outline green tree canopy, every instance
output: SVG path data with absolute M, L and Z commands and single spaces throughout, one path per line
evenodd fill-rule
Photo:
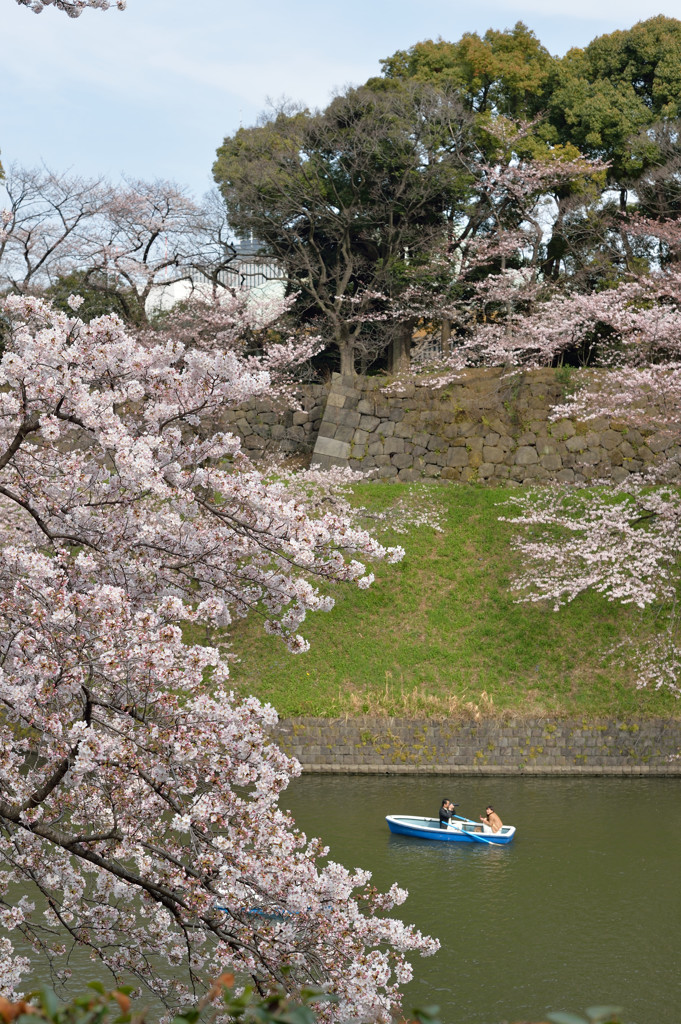
M 478 113 L 492 112 L 518 118 L 531 118 L 546 106 L 547 89 L 554 60 L 530 29 L 519 21 L 512 30 L 499 31 L 490 29 L 481 37 L 476 33 L 467 33 L 455 44 L 441 39 L 423 41 L 380 61 L 387 79 L 412 79 L 455 89 L 469 110 Z
M 286 266 L 291 289 L 300 293 L 300 304 L 322 320 L 340 351 L 342 372 L 351 372 L 356 348 L 362 344 L 358 297 L 378 292 L 393 298 L 409 278 L 409 269 L 443 232 L 448 217 L 467 201 L 470 175 L 460 154 L 469 143 L 468 119 L 458 99 L 449 92 L 417 81 L 389 88 L 350 89 L 335 98 L 324 112 L 283 111 L 251 128 L 242 128 L 219 148 L 213 172 L 225 201 L 230 224 L 239 235 L 257 237 L 264 251 Z
M 661 15 L 638 23 L 628 30 L 615 32 L 596 38 L 585 49 L 572 49 L 554 67 L 547 107 L 555 141 L 570 142 L 589 155 L 611 161 L 610 181 L 625 190 L 651 161 L 652 153 L 632 144 L 632 140 L 653 123 L 681 116 L 681 21 Z

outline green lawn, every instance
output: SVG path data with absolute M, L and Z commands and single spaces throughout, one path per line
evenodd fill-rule
M 402 543 L 407 552 L 403 563 L 376 566 L 376 583 L 367 591 L 344 585 L 334 588 L 334 611 L 310 615 L 302 631 L 311 644 L 309 653 L 292 657 L 278 640 L 265 635 L 257 617 L 236 624 L 232 646 L 242 659 L 233 669 L 234 688 L 273 703 L 281 715 L 390 714 L 412 716 L 470 714 L 477 707 L 485 714 L 511 712 L 597 716 L 678 715 L 680 703 L 667 692 L 637 691 L 633 667 L 618 664 L 606 652 L 623 637 L 641 635 L 652 626 L 637 610 L 612 604 L 595 595 L 585 595 L 558 613 L 547 607 L 515 604 L 508 584 L 520 558 L 511 543 L 516 528 L 497 519 L 511 491 L 466 485 L 395 485 L 365 484 L 354 489 L 357 502 L 372 509 L 385 509 L 398 500 L 412 501 L 417 508 L 430 501 L 440 504 L 443 534 L 423 525 L 402 536 L 382 534 L 383 541 Z

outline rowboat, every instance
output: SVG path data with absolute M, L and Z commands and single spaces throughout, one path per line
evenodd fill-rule
M 396 815 L 387 815 L 386 820 L 391 833 L 401 835 L 430 840 L 473 843 L 484 845 L 505 845 L 510 843 L 514 837 L 516 830 L 515 826 L 505 825 L 495 834 L 489 825 L 463 818 L 453 819 L 446 828 L 441 828 L 439 819 L 418 816 Z

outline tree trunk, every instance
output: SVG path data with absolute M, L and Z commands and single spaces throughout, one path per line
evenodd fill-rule
M 410 354 L 413 330 L 413 325 L 412 321 L 407 321 L 398 325 L 396 331 L 395 335 L 391 341 L 389 353 L 389 373 L 396 374 L 407 372 L 410 367 Z
M 442 355 L 446 357 L 451 353 L 451 320 L 448 318 L 443 318 L 441 326 L 441 347 Z
M 355 373 L 355 349 L 354 342 L 346 325 L 342 325 L 339 331 L 337 341 L 340 357 L 340 372 L 342 377 L 354 377 Z

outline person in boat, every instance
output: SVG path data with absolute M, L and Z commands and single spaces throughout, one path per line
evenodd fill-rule
M 486 808 L 486 812 L 485 816 L 481 816 L 480 820 L 484 823 L 488 824 L 491 828 L 493 833 L 496 833 L 504 826 L 498 814 L 494 810 L 492 806 L 488 805 Z
M 439 814 L 440 828 L 447 828 L 450 820 L 455 815 L 455 805 L 447 798 L 443 798 Z

